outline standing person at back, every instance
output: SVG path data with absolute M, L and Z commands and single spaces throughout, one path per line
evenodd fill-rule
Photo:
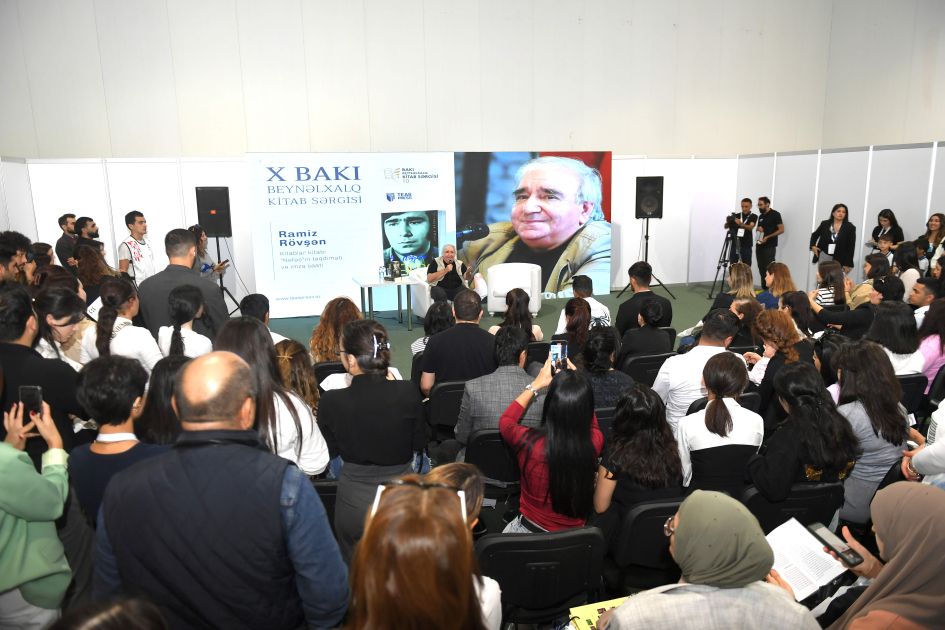
M 421 389 L 424 395 L 428 395 L 436 382 L 467 380 L 491 373 L 496 369 L 494 353 L 494 336 L 478 326 L 482 313 L 480 298 L 473 290 L 465 289 L 457 293 L 453 302 L 453 309 L 456 325 L 430 338 L 425 349 L 422 361 Z
M 768 289 L 765 277 L 769 265 L 775 260 L 778 241 L 778 235 L 784 233 L 784 227 L 782 218 L 779 212 L 770 207 L 770 199 L 766 197 L 759 197 L 757 204 L 759 211 L 759 217 L 757 225 L 758 239 L 756 243 L 756 256 L 763 289 Z
M 643 305 L 650 301 L 656 301 L 662 306 L 663 312 L 657 327 L 672 326 L 672 306 L 669 300 L 652 292 L 649 287 L 652 280 L 652 268 L 646 261 L 638 261 L 631 266 L 628 271 L 630 285 L 634 295 L 619 306 L 616 321 L 616 327 L 621 338 L 628 330 L 639 327 L 638 316 Z
M 728 310 L 718 309 L 710 312 L 705 319 L 699 343 L 687 353 L 668 358 L 663 364 L 654 382 L 653 389 L 661 398 L 666 405 L 666 419 L 676 436 L 678 421 L 687 415 L 688 408 L 692 402 L 706 395 L 706 391 L 702 381 L 702 374 L 706 363 L 713 356 L 725 351 L 738 329 L 738 319 Z
M 130 233 L 128 237 L 118 245 L 118 259 L 119 271 L 126 273 L 131 277 L 137 287 L 147 278 L 155 274 L 154 257 L 150 244 L 145 237 L 147 233 L 147 223 L 143 214 L 138 211 L 131 211 L 125 215 L 125 221 Z
M 62 230 L 62 234 L 55 244 L 55 251 L 59 264 L 63 267 L 75 273 L 76 262 L 73 257 L 73 253 L 76 243 L 78 237 L 75 230 L 76 220 L 76 215 L 68 213 L 59 217 L 58 221 L 59 225 Z
M 610 326 L 612 321 L 610 311 L 608 307 L 597 300 L 593 298 L 593 283 L 591 277 L 584 275 L 578 275 L 573 278 L 572 288 L 574 296 L 584 299 L 590 307 L 591 311 L 591 326 L 597 325 Z M 559 316 L 557 327 L 554 334 L 562 334 L 566 332 L 566 316 L 563 308 Z
M 173 229 L 165 237 L 165 250 L 169 260 L 168 266 L 162 271 L 142 282 L 139 287 L 141 314 L 152 335 L 157 339 L 161 326 L 172 326 L 168 308 L 170 292 L 176 287 L 187 284 L 198 287 L 203 295 L 205 307 L 204 316 L 194 321 L 194 331 L 213 339 L 228 319 L 228 312 L 219 287 L 210 281 L 200 277 L 199 273 L 192 268 L 196 253 L 196 240 L 193 233 L 185 229 Z

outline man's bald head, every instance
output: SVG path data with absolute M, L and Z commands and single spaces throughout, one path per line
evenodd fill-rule
M 174 400 L 181 422 L 198 424 L 203 423 L 233 423 L 235 428 L 239 428 L 241 412 L 248 398 L 254 402 L 257 394 L 249 365 L 236 354 L 228 352 L 213 352 L 190 361 L 178 374 L 175 390 Z

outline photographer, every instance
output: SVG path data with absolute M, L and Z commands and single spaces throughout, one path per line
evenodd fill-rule
M 752 200 L 744 197 L 741 201 L 741 212 L 733 213 L 726 218 L 725 228 L 732 232 L 732 246 L 730 252 L 730 259 L 732 263 L 741 261 L 750 266 L 751 262 L 752 242 L 752 231 L 755 227 L 758 219 L 758 215 L 752 212 Z

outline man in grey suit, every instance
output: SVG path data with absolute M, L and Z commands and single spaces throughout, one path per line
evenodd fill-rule
M 214 339 L 229 317 L 220 287 L 209 280 L 202 278 L 198 272 L 192 269 L 196 254 L 196 239 L 193 233 L 185 229 L 173 229 L 165 237 L 165 249 L 170 264 L 162 271 L 148 278 L 141 283 L 138 289 L 140 312 L 148 329 L 156 339 L 161 326 L 172 326 L 168 309 L 168 298 L 171 291 L 178 286 L 191 285 L 199 288 L 203 296 L 204 304 L 204 315 L 194 321 L 194 331 Z

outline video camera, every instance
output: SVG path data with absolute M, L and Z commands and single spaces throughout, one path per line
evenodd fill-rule
M 734 212 L 726 217 L 724 227 L 728 230 L 737 230 L 739 226 L 736 224 L 736 220 L 739 218 L 740 212 Z

